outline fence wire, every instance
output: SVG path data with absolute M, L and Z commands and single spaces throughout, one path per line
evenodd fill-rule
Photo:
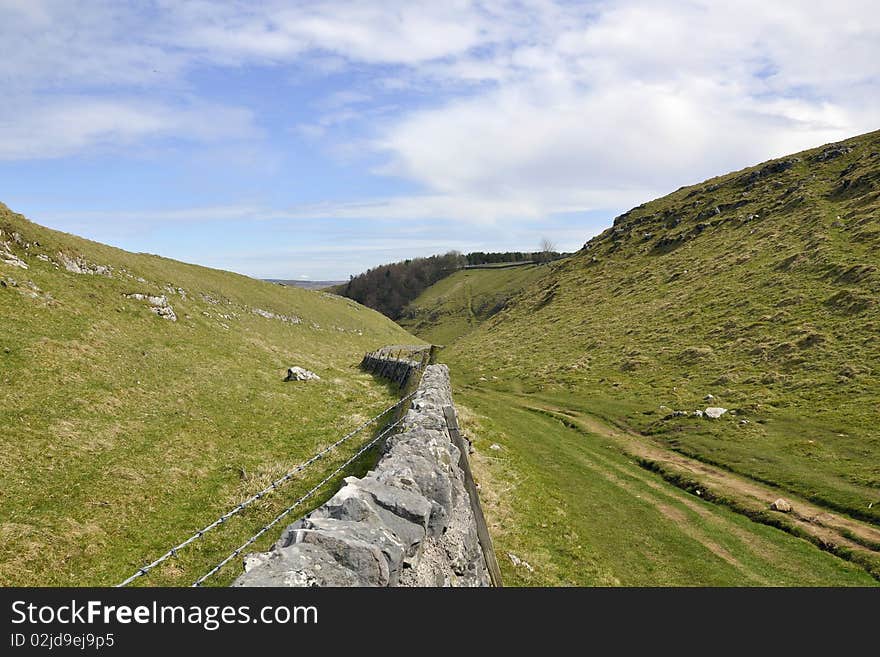
M 230 519 L 258 500 L 287 482 L 295 475 L 308 467 L 391 411 L 397 408 L 415 395 L 415 391 L 403 397 L 397 402 L 363 423 L 342 437 L 307 460 L 301 463 L 260 491 L 256 493 L 211 523 L 207 525 L 182 542 L 170 549 L 151 563 L 144 566 L 120 583 L 115 587 L 124 587 L 139 578 L 144 576 L 157 566 L 173 556 L 177 556 L 178 551 L 184 548 L 200 538 L 209 531 L 223 524 Z M 378 438 L 373 440 L 370 444 L 375 443 Z M 350 463 L 354 459 L 350 459 L 346 464 Z
M 367 443 L 356 453 L 291 505 L 283 511 L 244 543 L 236 549 L 209 571 L 194 582 L 191 587 L 200 587 L 202 583 L 220 570 L 231 561 L 240 555 L 242 551 L 255 542 L 265 533 L 289 514 L 297 507 L 308 499 L 380 440 L 389 434 L 402 421 L 402 417 L 387 427 L 378 435 Z

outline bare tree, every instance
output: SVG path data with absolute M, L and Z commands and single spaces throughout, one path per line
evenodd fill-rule
M 556 251 L 556 246 L 548 237 L 543 237 L 541 241 L 539 254 L 538 257 L 539 262 L 548 262 L 552 259 L 553 255 Z

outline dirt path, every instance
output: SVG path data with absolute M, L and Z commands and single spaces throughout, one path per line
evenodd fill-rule
M 643 476 L 629 472 L 598 454 L 588 457 L 580 455 L 581 460 L 587 463 L 590 468 L 611 483 L 653 507 L 679 529 L 682 533 L 701 544 L 707 549 L 759 585 L 767 585 L 767 581 L 754 571 L 746 567 L 725 548 L 712 539 L 707 533 L 696 527 L 687 514 L 671 504 L 672 500 L 679 502 L 694 514 L 712 520 L 716 525 L 721 523 L 721 519 L 708 513 L 697 505 L 688 503 L 687 494 L 679 489 L 663 485 L 651 480 L 650 473 L 643 471 Z M 743 541 L 744 545 L 751 549 L 750 541 Z M 639 485 L 627 482 L 628 477 Z
M 622 451 L 658 471 L 668 480 L 685 481 L 699 486 L 698 494 L 706 499 L 722 500 L 735 510 L 744 513 L 755 520 L 771 524 L 808 538 L 822 547 L 859 563 L 880 580 L 880 542 L 880 528 L 836 513 L 800 497 L 694 459 L 664 447 L 639 434 L 610 426 L 593 416 L 546 404 L 535 404 L 534 398 L 520 399 L 520 406 L 528 410 L 551 415 L 586 435 L 593 434 L 609 439 Z M 770 511 L 770 503 L 782 496 L 792 504 L 792 511 L 786 514 Z

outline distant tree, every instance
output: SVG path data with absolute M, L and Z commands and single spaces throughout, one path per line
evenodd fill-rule
M 540 244 L 540 249 L 535 258 L 539 262 L 548 262 L 554 259 L 556 255 L 556 246 L 549 238 L 543 237 Z
M 543 251 L 534 253 L 518 252 L 472 252 L 464 255 L 458 251 L 453 250 L 441 255 L 403 260 L 399 262 L 378 266 L 356 276 L 351 276 L 348 282 L 334 288 L 337 293 L 355 300 L 382 313 L 395 320 L 403 316 L 406 306 L 430 286 L 463 267 L 469 265 L 491 264 L 529 260 L 544 262 L 560 257 L 550 239 L 543 239 L 541 245 Z

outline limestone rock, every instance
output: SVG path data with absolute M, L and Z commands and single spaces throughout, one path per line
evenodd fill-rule
M 127 293 L 122 296 L 139 301 L 147 301 L 150 305 L 150 310 L 157 315 L 171 321 L 177 321 L 177 316 L 172 307 L 168 302 L 167 297 L 163 295 L 152 295 L 140 293 Z
M 62 252 L 58 252 L 58 259 L 68 272 L 79 274 L 92 275 L 101 275 L 109 277 L 112 275 L 111 267 L 103 265 L 92 265 L 80 256 L 73 257 L 65 254 Z
M 23 269 L 27 269 L 30 267 L 23 260 L 11 252 L 8 242 L 0 243 L 0 262 Z
M 336 561 L 330 553 L 321 546 L 306 544 L 272 551 L 263 555 L 245 557 L 245 565 L 250 564 L 246 571 L 233 582 L 232 587 L 297 587 L 320 586 L 339 586 L 344 587 L 361 586 L 365 584 L 355 572 Z
M 412 557 L 426 536 L 426 529 L 399 516 L 375 504 L 370 496 L 359 497 L 356 492 L 353 496 L 348 494 L 351 490 L 358 491 L 355 487 L 346 486 L 322 507 L 318 509 L 309 516 L 310 520 L 323 517 L 366 523 L 369 527 L 378 527 L 394 535 L 403 548 L 406 557 Z
M 299 324 L 303 321 L 299 317 L 280 314 L 258 308 L 251 308 L 252 313 L 267 319 L 271 319 L 280 321 L 291 324 Z
M 377 505 L 390 511 L 396 515 L 422 527 L 427 528 L 431 513 L 431 504 L 426 498 L 419 494 L 406 490 L 397 488 L 383 484 L 375 479 L 367 477 L 360 479 L 353 477 L 347 477 L 344 482 L 370 494 Z
M 296 366 L 288 368 L 285 381 L 299 381 L 320 380 L 320 377 L 315 373 L 303 368 Z
M 530 572 L 534 572 L 534 568 L 527 562 L 521 559 L 516 555 L 512 553 L 508 552 L 508 556 L 515 567 L 523 567 Z
M 172 307 L 170 306 L 151 306 L 151 310 L 156 314 L 161 317 L 167 319 L 171 321 L 177 321 L 177 317 Z
M 383 461 L 383 467 L 376 475 L 377 480 L 388 485 L 412 491 L 421 495 L 431 502 L 432 508 L 427 530 L 436 536 L 446 529 L 454 502 L 453 484 L 449 473 L 434 461 L 416 453 L 407 452 L 405 444 L 401 444 L 396 451 L 392 452 Z
M 710 407 L 705 409 L 705 416 L 712 419 L 717 419 L 729 411 L 725 408 L 717 407 Z
M 791 512 L 792 508 L 791 504 L 783 498 L 779 498 L 770 504 L 770 510 L 778 511 L 783 513 L 787 513 Z
M 303 543 L 320 546 L 329 553 L 335 561 L 355 573 L 362 584 L 374 586 L 387 586 L 390 581 L 389 561 L 374 541 L 380 539 L 384 545 L 393 546 L 393 543 L 378 531 L 361 528 L 361 535 L 372 531 L 375 535 L 372 539 L 367 537 L 362 538 L 358 536 L 357 523 L 325 519 L 320 521 L 317 530 L 298 530 L 295 543 Z M 403 551 L 399 549 L 390 551 L 394 556 L 395 571 L 402 561 Z M 326 526 L 330 523 L 347 526 L 337 526 L 322 530 L 320 524 Z

